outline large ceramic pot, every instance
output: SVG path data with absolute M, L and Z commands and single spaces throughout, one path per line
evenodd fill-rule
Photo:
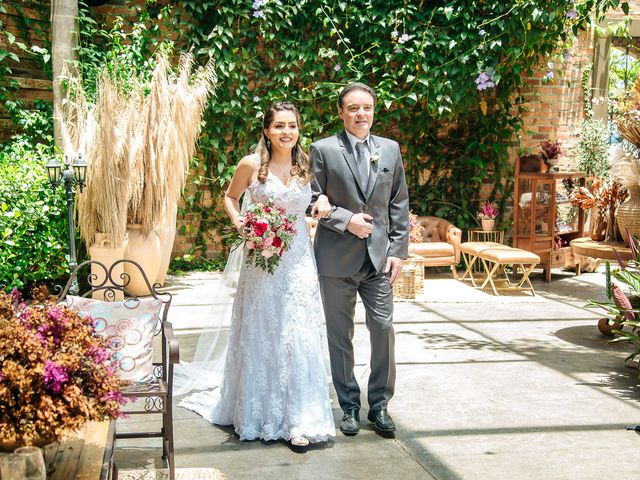
M 165 284 L 166 277 L 171 259 L 176 232 L 177 210 L 177 205 L 167 215 L 164 224 L 159 230 L 159 234 L 161 242 L 161 261 L 156 280 L 161 286 Z
M 640 186 L 636 186 L 628 187 L 629 197 L 617 208 L 616 217 L 617 224 L 624 241 L 627 246 L 629 245 L 627 231 L 634 236 L 640 236 Z
M 127 224 L 127 240 L 124 254 L 124 258 L 134 261 L 140 265 L 145 273 L 150 284 L 153 285 L 156 281 L 162 260 L 161 253 L 161 239 L 157 232 L 151 231 L 146 237 L 142 231 L 142 225 L 138 224 Z M 149 288 L 140 274 L 135 267 L 125 264 L 124 271 L 129 277 L 129 282 L 126 289 L 129 293 L 137 296 L 141 296 L 150 294 Z
M 108 271 L 116 261 L 124 258 L 126 242 L 119 246 L 115 246 L 107 237 L 105 234 L 97 233 L 95 241 L 89 248 L 89 255 L 92 260 L 98 261 L 106 267 L 106 271 L 93 263 L 91 267 L 91 273 L 94 279 L 91 284 L 98 285 L 103 282 Z M 92 297 L 102 300 L 116 301 L 120 301 L 124 299 L 124 293 L 120 290 L 101 290 L 93 293 Z M 114 279 L 121 279 L 124 271 L 123 263 L 119 263 L 114 269 L 111 277 Z M 105 298 L 106 292 L 110 292 L 106 295 L 110 298 Z M 108 282 L 104 286 L 113 284 Z

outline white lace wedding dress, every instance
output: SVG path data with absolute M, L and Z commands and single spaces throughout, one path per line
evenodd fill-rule
M 220 425 L 233 425 L 241 440 L 261 439 L 272 440 L 304 436 L 311 442 L 321 442 L 336 434 L 328 390 L 328 375 L 325 363 L 326 353 L 326 337 L 317 275 L 304 215 L 311 198 L 310 184 L 303 185 L 295 181 L 288 187 L 270 173 L 265 184 L 255 181 L 249 188 L 251 202 L 263 202 L 269 198 L 295 216 L 297 233 L 289 250 L 282 255 L 280 262 L 272 274 L 253 266 L 242 265 L 233 307 L 231 331 L 219 400 L 212 403 L 210 393 L 195 393 L 179 404 L 197 412 L 209 422 Z

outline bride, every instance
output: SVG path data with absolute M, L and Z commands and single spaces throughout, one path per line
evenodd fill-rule
M 250 202 L 264 202 L 269 199 L 286 210 L 287 215 L 296 215 L 296 233 L 289 250 L 284 253 L 272 274 L 252 265 L 241 264 L 231 315 L 231 331 L 228 343 L 219 397 L 208 392 L 194 393 L 179 404 L 194 411 L 213 424 L 232 425 L 241 440 L 287 440 L 296 448 L 304 448 L 311 443 L 327 441 L 330 436 L 336 436 L 330 401 L 325 363 L 326 342 L 319 286 L 304 215 L 311 200 L 311 173 L 308 158 L 302 149 L 299 138 L 300 115 L 292 103 L 282 102 L 273 105 L 264 116 L 263 131 L 255 154 L 244 157 L 239 163 L 224 198 L 225 208 L 235 228 L 242 232 L 242 219 L 239 198 L 247 190 Z M 313 207 L 312 215 L 320 217 L 328 215 L 332 209 L 323 195 Z M 188 375 L 198 377 L 208 368 L 202 364 Z M 201 337 L 199 344 L 211 342 Z

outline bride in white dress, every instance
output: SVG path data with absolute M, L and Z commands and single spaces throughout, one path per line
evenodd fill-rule
M 242 264 L 231 316 L 231 329 L 219 398 L 214 402 L 196 393 L 179 404 L 195 411 L 212 423 L 220 425 L 233 425 L 241 440 L 287 440 L 295 447 L 304 448 L 310 443 L 323 442 L 336 433 L 329 395 L 326 364 L 326 341 L 318 280 L 304 215 L 311 200 L 311 173 L 307 155 L 303 151 L 299 141 L 299 113 L 291 103 L 283 102 L 272 106 L 265 115 L 263 133 L 255 154 L 245 157 L 240 161 L 225 195 L 225 207 L 235 228 L 242 231 L 239 197 L 248 189 L 251 203 L 270 200 L 287 211 L 287 215 L 296 215 L 296 233 L 289 250 L 284 253 L 272 274 L 252 265 Z M 314 205 L 312 212 L 316 217 L 327 216 L 331 210 L 325 196 Z

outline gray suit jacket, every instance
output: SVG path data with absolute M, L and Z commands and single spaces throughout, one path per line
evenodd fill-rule
M 371 135 L 371 157 L 379 157 L 379 161 L 371 163 L 368 189 L 365 193 L 362 187 L 354 153 L 345 131 L 336 135 L 314 142 L 310 149 L 310 158 L 315 178 L 312 185 L 315 200 L 319 194 L 326 194 L 334 208 L 329 219 L 320 219 L 315 237 L 314 249 L 320 276 L 350 277 L 362 267 L 367 250 L 375 269 L 379 272 L 384 266 L 387 256 L 407 258 L 409 237 L 408 194 L 399 144 L 389 139 Z M 358 213 L 367 213 L 373 217 L 373 232 L 367 239 L 361 239 L 349 232 L 347 226 L 352 215 Z

